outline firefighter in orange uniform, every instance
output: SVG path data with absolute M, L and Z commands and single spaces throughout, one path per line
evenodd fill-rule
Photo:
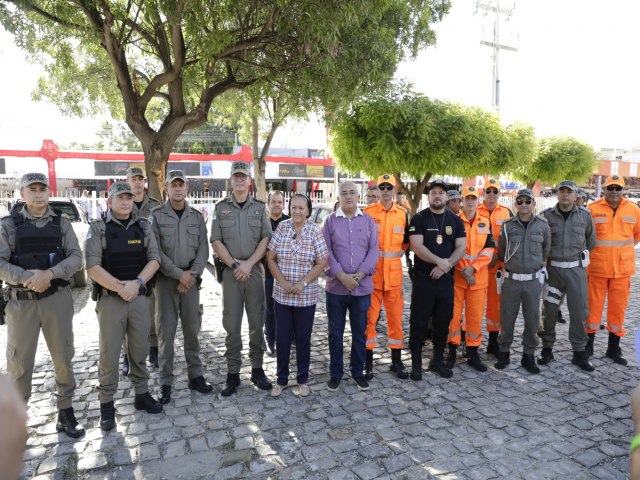
M 604 186 L 604 198 L 598 199 L 587 207 L 591 213 L 596 230 L 596 247 L 591 253 L 590 263 L 587 268 L 589 316 L 587 320 L 586 329 L 588 336 L 586 351 L 588 355 L 593 355 L 593 349 L 595 334 L 599 330 L 604 308 L 605 298 L 608 294 L 607 327 L 609 338 L 606 356 L 621 365 L 627 365 L 627 360 L 623 358 L 619 343 L 621 337 L 625 336 L 624 319 L 630 292 L 630 279 L 635 273 L 635 260 L 634 245 L 640 241 L 640 211 L 634 204 L 623 197 L 624 178 L 616 175 L 607 177 Z
M 453 317 L 450 324 L 448 337 L 449 353 L 445 363 L 448 368 L 453 368 L 456 360 L 456 350 L 461 342 L 463 308 L 465 321 L 467 353 L 467 364 L 484 373 L 488 369 L 478 356 L 478 348 L 481 344 L 482 336 L 482 320 L 487 297 L 488 279 L 488 266 L 492 259 L 495 245 L 491 231 L 490 220 L 486 217 L 477 214 L 478 198 L 478 193 L 475 187 L 469 186 L 464 188 L 462 193 L 463 207 L 459 215 L 465 226 L 466 236 L 466 248 L 464 256 L 456 266 L 454 276 L 454 304 Z
M 402 288 L 402 277 L 403 273 L 401 259 L 408 246 L 408 239 L 407 232 L 409 224 L 407 211 L 393 200 L 396 189 L 396 182 L 394 176 L 390 174 L 386 174 L 379 177 L 377 183 L 380 193 L 380 202 L 364 208 L 364 212 L 374 219 L 378 231 L 379 257 L 375 273 L 373 277 L 374 291 L 371 296 L 371 303 L 368 313 L 366 336 L 366 347 L 365 378 L 370 380 L 373 376 L 373 349 L 376 344 L 376 325 L 383 302 L 385 307 L 387 323 L 388 345 L 391 350 L 392 358 L 390 369 L 400 379 L 408 379 L 408 374 L 401 360 L 401 350 L 404 346 L 403 341 L 402 315 L 404 303 Z
M 494 258 L 489 265 L 488 278 L 486 320 L 486 326 L 489 336 L 486 353 L 497 356 L 499 350 L 497 341 L 500 330 L 500 295 L 497 288 L 496 275 L 499 270 L 502 271 L 503 264 L 497 260 L 497 251 L 498 241 L 503 223 L 514 215 L 508 208 L 501 205 L 498 202 L 500 195 L 500 182 L 495 179 L 489 179 L 485 185 L 484 190 L 485 195 L 483 203 L 478 206 L 477 214 L 490 219 L 491 225 L 491 229 L 495 245 Z

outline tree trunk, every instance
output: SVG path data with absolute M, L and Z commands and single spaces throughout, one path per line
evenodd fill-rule
M 410 189 L 404 183 L 401 179 L 400 174 L 396 173 L 395 175 L 398 193 L 402 193 L 406 196 L 411 208 L 410 216 L 413 217 L 417 212 L 424 192 L 428 185 L 429 180 L 433 174 L 428 172 L 425 175 L 422 180 L 416 180 L 416 183 L 414 187 Z
M 251 117 L 252 123 L 252 153 L 254 169 L 254 173 L 253 175 L 256 188 L 256 198 L 266 202 L 267 197 L 266 188 L 266 180 L 265 176 L 266 172 L 266 166 L 264 161 L 261 162 L 261 156 L 259 152 L 259 126 L 258 115 L 254 113 Z
M 143 150 L 145 157 L 145 169 L 148 181 L 148 195 L 161 201 L 164 201 L 164 185 L 167 165 L 170 151 L 173 144 L 169 147 L 165 146 L 164 149 L 158 142 L 154 142 L 150 145 L 142 145 Z

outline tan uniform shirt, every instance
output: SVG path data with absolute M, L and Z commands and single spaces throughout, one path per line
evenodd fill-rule
M 127 225 L 113 216 L 111 210 L 109 210 L 105 220 L 99 219 L 91 223 L 89 231 L 85 240 L 85 261 L 87 269 L 97 265 L 102 265 L 103 249 L 106 248 L 106 240 L 105 235 L 107 222 L 116 222 L 128 228 L 136 221 L 140 222 L 143 231 L 147 254 L 147 262 L 154 260 L 161 262 L 160 254 L 155 236 L 148 221 L 142 218 L 138 219 L 136 215 L 132 213 L 131 219 Z
M 15 226 L 11 216 L 6 216 L 0 220 L 0 280 L 15 285 L 21 284 L 34 274 L 9 262 L 12 253 L 15 249 Z M 82 268 L 82 252 L 76 235 L 67 216 L 62 215 L 60 225 L 62 232 L 62 248 L 65 253 L 66 258 L 50 269 L 53 273 L 53 279 L 59 279 L 70 280 L 75 273 Z M 41 218 L 32 217 L 25 206 L 20 214 L 37 227 L 44 227 L 56 214 L 49 207 Z
M 551 247 L 551 236 L 548 222 L 542 217 L 533 215 L 526 229 L 517 215 L 503 223 L 499 239 L 498 254 L 498 259 L 504 262 L 505 268 L 508 272 L 522 274 L 530 274 L 536 272 L 542 267 Z
M 143 197 L 142 207 L 138 208 L 134 200 L 133 209 L 133 213 L 139 218 L 143 218 L 152 223 L 152 212 L 156 209 L 162 206 L 161 202 L 149 196 L 145 193 Z
M 160 208 L 153 211 L 153 230 L 156 237 L 162 258 L 160 270 L 163 275 L 179 280 L 182 273 L 189 270 L 196 271 L 198 276 L 202 275 L 207 263 L 209 251 L 205 221 L 201 213 L 197 210 L 192 208 L 185 201 L 185 210 L 180 218 L 168 201 Z
M 566 262 L 579 260 L 581 252 L 585 250 L 591 251 L 595 247 L 596 237 L 595 231 L 592 220 L 591 214 L 586 208 L 574 206 L 567 219 L 565 220 L 559 209 L 557 203 L 555 207 L 544 210 L 541 215 L 547 220 L 551 233 L 551 249 L 549 255 L 550 260 Z
M 252 255 L 263 238 L 271 238 L 272 231 L 265 203 L 249 196 L 243 208 L 239 207 L 232 194 L 216 204 L 213 214 L 211 242 L 218 240 L 222 242 L 233 257 L 239 260 L 246 260 Z

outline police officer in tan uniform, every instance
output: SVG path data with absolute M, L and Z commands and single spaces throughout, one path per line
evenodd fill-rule
M 133 212 L 137 217 L 147 219 L 150 223 L 152 220 L 152 211 L 158 208 L 162 205 L 160 201 L 147 195 L 144 189 L 146 180 L 143 170 L 139 167 L 130 167 L 127 171 L 127 182 L 130 186 L 133 194 Z M 150 347 L 148 360 L 151 365 L 158 368 L 158 337 L 156 331 L 157 329 L 155 319 L 155 288 L 150 298 L 151 309 L 150 333 Z M 129 369 L 128 358 L 126 352 L 126 341 L 123 350 L 123 362 L 122 373 L 124 376 L 128 375 Z
M 7 328 L 7 371 L 16 381 L 23 397 L 27 402 L 31 394 L 33 371 L 40 329 L 44 335 L 54 367 L 58 413 L 56 429 L 73 438 L 83 437 L 85 431 L 75 418 L 72 401 L 76 385 L 72 364 L 75 351 L 72 324 L 74 310 L 73 301 L 69 284 L 73 274 L 82 268 L 82 252 L 68 217 L 54 213 L 48 205 L 50 191 L 47 177 L 40 173 L 28 173 L 21 178 L 20 187 L 21 196 L 25 203 L 21 212 L 14 212 L 0 221 L 0 279 L 8 285 L 8 302 L 5 309 Z
M 565 180 L 558 184 L 558 204 L 542 212 L 549 225 L 551 232 L 551 248 L 547 267 L 548 273 L 548 281 L 543 293 L 543 317 L 538 334 L 542 341 L 542 349 L 538 364 L 545 365 L 554 360 L 553 347 L 556 340 L 556 330 L 557 312 L 566 292 L 570 320 L 569 325 L 569 338 L 573 352 L 572 363 L 583 370 L 591 372 L 595 369 L 588 360 L 585 349 L 588 339 L 585 326 L 589 313 L 588 304 L 588 293 L 586 269 L 589 262 L 589 251 L 595 247 L 596 237 L 591 214 L 586 208 L 575 206 L 578 188 L 573 181 Z
M 223 325 L 227 334 L 225 341 L 228 372 L 225 387 L 221 393 L 222 397 L 234 394 L 240 384 L 241 353 L 242 349 L 241 324 L 244 311 L 246 310 L 249 326 L 249 355 L 252 369 L 251 380 L 260 389 L 269 390 L 273 387 L 262 369 L 264 350 L 263 329 L 265 304 L 264 271 L 261 260 L 265 253 L 272 231 L 265 203 L 248 195 L 251 178 L 248 164 L 244 162 L 234 162 L 231 169 L 230 180 L 232 191 L 230 195 L 216 204 L 213 214 L 211 241 L 214 251 L 226 266 L 223 272 Z
M 160 349 L 160 380 L 161 388 L 160 403 L 165 404 L 170 401 L 173 381 L 174 343 L 179 317 L 184 337 L 184 350 L 188 373 L 188 388 L 204 393 L 212 393 L 213 387 L 204 380 L 198 335 L 201 327 L 203 310 L 199 292 L 202 275 L 207 263 L 209 251 L 205 221 L 200 212 L 189 205 L 185 200 L 188 190 L 185 174 L 180 169 L 167 172 L 166 189 L 169 199 L 161 208 L 153 211 L 153 228 L 161 254 L 161 265 L 156 284 L 157 294 L 157 326 Z
M 530 373 L 537 374 L 540 370 L 536 363 L 534 355 L 537 344 L 537 333 L 540 317 L 540 301 L 542 289 L 546 274 L 545 266 L 551 245 L 551 236 L 549 226 L 545 218 L 534 215 L 535 199 L 533 192 L 527 188 L 519 189 L 516 196 L 517 215 L 503 222 L 498 245 L 498 260 L 504 263 L 504 270 L 500 304 L 501 331 L 498 338 L 499 348 L 498 359 L 494 368 L 503 369 L 510 363 L 510 349 L 513 339 L 515 322 L 521 306 L 524 319 L 523 348 L 522 366 Z
M 138 218 L 133 212 L 133 195 L 130 186 L 124 182 L 115 182 L 109 190 L 109 209 L 104 220 L 100 219 L 92 223 L 85 242 L 85 255 L 87 272 L 97 286 L 97 312 L 99 328 L 99 395 L 101 416 L 100 425 L 103 430 L 112 430 L 116 424 L 113 398 L 118 387 L 118 358 L 126 334 L 130 371 L 129 377 L 135 392 L 134 407 L 139 410 L 145 410 L 149 413 L 160 413 L 163 407 L 149 394 L 148 383 L 149 375 L 145 360 L 149 347 L 150 297 L 152 285 L 148 285 L 160 265 L 160 257 L 155 236 L 147 220 Z

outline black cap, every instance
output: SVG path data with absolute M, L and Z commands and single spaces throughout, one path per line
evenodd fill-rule
M 429 191 L 435 187 L 439 187 L 443 189 L 446 193 L 447 191 L 447 186 L 444 181 L 440 179 L 437 179 L 429 183 Z

